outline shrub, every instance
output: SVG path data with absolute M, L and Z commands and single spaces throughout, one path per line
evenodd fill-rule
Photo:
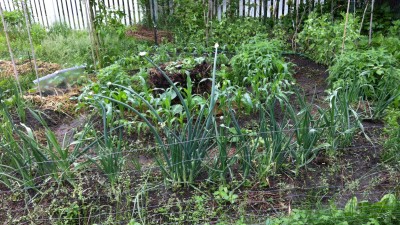
M 60 22 L 55 22 L 49 29 L 49 30 L 48 34 L 52 36 L 56 36 L 61 35 L 65 37 L 72 33 L 72 29 L 68 26 L 68 24 Z
M 392 162 L 397 165 L 400 159 L 400 111 L 396 108 L 390 108 L 387 110 L 387 114 L 385 118 L 386 125 L 385 129 L 385 133 L 387 136 L 387 138 L 384 143 L 384 150 L 382 157 L 385 162 L 389 162 L 390 163 Z
M 238 54 L 232 58 L 230 62 L 232 67 L 232 76 L 228 77 L 231 80 L 236 84 L 248 83 L 252 81 L 256 82 L 264 78 L 271 79 L 274 75 L 278 74 L 282 74 L 289 75 L 288 64 L 286 64 L 280 55 L 282 50 L 282 44 L 278 41 L 275 40 L 269 41 L 259 37 L 253 39 L 248 43 L 243 45 L 237 49 Z
M 243 43 L 244 41 L 257 35 L 265 33 L 265 26 L 262 25 L 258 19 L 250 18 L 243 18 L 234 20 L 222 19 L 221 21 L 217 21 L 213 23 L 212 30 L 212 37 L 210 43 L 221 43 L 224 47 L 230 51 L 235 50 L 235 47 Z
M 357 83 L 361 87 L 363 87 L 364 95 L 373 100 L 377 100 L 386 93 L 393 95 L 398 93 L 398 88 L 400 84 L 400 71 L 397 67 L 398 63 L 395 58 L 382 48 L 372 49 L 364 51 L 347 51 L 343 54 L 337 57 L 334 61 L 334 65 L 329 68 L 330 74 L 328 79 L 331 86 L 335 89 L 339 87 L 345 87 L 350 84 Z
M 91 50 L 90 48 L 91 44 L 88 33 L 84 32 L 77 31 L 72 33 L 66 37 L 62 35 L 53 36 L 48 36 L 42 41 L 41 46 L 37 46 L 37 57 L 45 61 L 49 61 L 55 63 L 72 66 L 73 65 L 80 65 L 89 61 L 91 61 Z
M 305 20 L 304 28 L 298 35 L 297 42 L 299 45 L 301 51 L 305 52 L 313 59 L 319 63 L 321 63 L 329 65 L 337 54 L 341 52 L 343 40 L 343 35 L 345 19 L 332 23 L 331 20 L 330 14 L 324 14 L 320 16 L 315 13 L 311 13 L 306 21 Z M 345 42 L 345 47 L 346 51 L 351 50 L 356 48 L 355 41 L 360 37 L 358 29 L 359 24 L 357 18 L 349 16 L 346 33 Z M 345 17 L 344 13 L 342 17 Z

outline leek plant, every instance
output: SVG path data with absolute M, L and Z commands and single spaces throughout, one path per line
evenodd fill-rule
M 119 174 L 123 167 L 124 163 L 124 159 L 122 153 L 122 126 L 113 129 L 109 129 L 109 125 L 112 124 L 107 119 L 114 116 L 108 114 L 112 114 L 112 110 L 107 110 L 103 102 L 97 101 L 98 104 L 102 111 L 103 134 L 102 137 L 96 137 L 97 142 L 95 148 L 97 156 L 89 159 L 92 163 L 96 165 L 108 178 L 113 188 L 117 181 Z M 112 134 L 114 130 L 119 133 L 115 139 Z M 120 114 L 123 114 L 123 109 L 120 105 Z
M 260 124 L 259 134 L 256 140 L 257 147 L 261 153 L 257 157 L 257 173 L 258 177 L 262 180 L 267 180 L 267 176 L 273 175 L 282 167 L 285 161 L 286 152 L 287 153 L 291 147 L 291 141 L 292 137 L 285 131 L 290 127 L 289 120 L 285 118 L 279 122 L 275 114 L 276 112 L 274 108 L 277 102 L 278 98 L 274 98 L 264 103 L 260 110 Z
M 352 88 L 338 88 L 330 93 L 328 97 L 329 104 L 329 108 L 325 110 L 320 109 L 321 116 L 324 120 L 323 125 L 327 130 L 327 140 L 333 153 L 336 149 L 340 147 L 344 147 L 350 145 L 352 141 L 357 130 L 359 129 L 364 133 L 364 128 L 361 122 L 361 118 L 355 109 L 351 105 L 352 101 L 351 97 L 353 92 Z
M 296 168 L 296 174 L 298 174 L 300 168 L 304 167 L 312 161 L 317 155 L 320 150 L 325 149 L 329 146 L 322 137 L 325 132 L 326 127 L 322 126 L 324 121 L 319 111 L 312 113 L 312 105 L 305 102 L 304 96 L 297 91 L 295 91 L 300 110 L 299 112 L 296 112 L 292 105 L 288 103 L 286 105 L 289 116 L 292 121 L 293 125 L 292 129 L 293 131 L 295 143 L 295 147 L 290 149 L 290 154 L 292 158 L 295 162 Z
M 215 52 L 211 95 L 209 101 L 203 105 L 199 105 L 200 109 L 198 113 L 194 113 L 189 107 L 190 102 L 187 102 L 177 87 L 160 67 L 155 64 L 152 60 L 142 53 L 140 54 L 147 60 L 159 71 L 168 82 L 179 99 L 181 105 L 182 105 L 186 121 L 185 126 L 166 126 L 166 121 L 162 118 L 157 110 L 150 103 L 131 88 L 118 85 L 114 85 L 123 89 L 128 94 L 128 98 L 134 98 L 143 102 L 148 108 L 148 112 L 151 116 L 140 112 L 129 104 L 107 96 L 99 95 L 95 95 L 94 97 L 112 102 L 124 107 L 138 116 L 142 121 L 146 123 L 150 131 L 154 136 L 157 144 L 156 148 L 160 150 L 162 157 L 157 157 L 157 162 L 166 180 L 171 182 L 175 185 L 183 184 L 187 185 L 193 182 L 204 169 L 204 162 L 210 150 L 215 146 L 215 142 L 214 138 L 216 122 L 213 112 L 217 100 L 216 91 L 215 79 L 218 49 L 218 45 L 215 45 Z M 156 118 L 157 123 L 150 122 L 152 117 Z
M 0 116 L 2 119 L 2 123 L 0 127 L 0 145 L 4 154 L 0 163 L 0 173 L 1 181 L 11 189 L 12 180 L 27 189 L 36 189 L 37 183 L 48 178 L 53 178 L 56 182 L 60 183 L 65 181 L 73 183 L 74 170 L 71 170 L 71 167 L 76 161 L 80 157 L 88 150 L 84 145 L 87 140 L 85 138 L 90 128 L 87 125 L 84 130 L 79 134 L 77 140 L 67 143 L 65 137 L 63 144 L 58 141 L 55 134 L 48 127 L 46 123 L 39 114 L 28 108 L 28 112 L 33 116 L 33 118 L 42 124 L 45 130 L 45 143 L 40 142 L 31 128 L 24 124 L 17 125 L 12 118 L 9 107 L 2 101 L 0 101 Z M 18 104 L 22 104 L 26 107 L 23 101 Z

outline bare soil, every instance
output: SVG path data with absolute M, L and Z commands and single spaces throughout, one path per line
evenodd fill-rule
M 128 37 L 132 37 L 136 39 L 141 40 L 152 42 L 154 42 L 155 38 L 155 36 L 154 29 L 149 28 L 142 26 L 136 26 L 131 29 L 126 31 L 126 36 Z M 172 42 L 173 40 L 173 35 L 171 32 L 162 30 L 157 30 L 157 41 L 158 43 L 162 43 L 163 41 Z

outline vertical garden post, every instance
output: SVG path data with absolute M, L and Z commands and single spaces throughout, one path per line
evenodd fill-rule
M 98 59 L 99 67 L 100 69 L 101 67 L 99 57 L 99 49 L 97 36 L 94 25 L 94 15 L 92 9 L 92 5 L 90 2 L 90 0 L 86 0 L 85 3 L 87 14 L 86 12 L 88 19 L 88 26 L 89 34 L 92 44 L 92 54 L 94 66 L 96 67 L 96 62 Z
M 344 52 L 345 46 L 345 42 L 347 27 L 349 14 L 350 6 L 350 1 L 352 0 L 348 0 L 347 8 L 346 17 L 345 23 L 344 26 L 343 38 L 342 45 L 342 53 Z
M 152 11 L 152 18 L 153 22 L 154 32 L 155 45 L 158 46 L 157 28 L 157 23 L 156 19 L 157 19 L 156 15 L 157 11 L 156 9 L 156 5 L 155 1 L 158 1 L 156 0 L 150 0 L 150 4 Z
M 5 34 L 6 39 L 9 52 L 13 67 L 14 73 L 16 80 L 19 91 L 22 95 L 22 91 L 19 79 L 19 77 L 15 62 L 14 57 L 10 43 L 9 37 L 8 35 L 8 31 L 7 24 L 4 18 L 2 6 L 0 3 L 0 16 L 2 21 Z
M 371 45 L 372 39 L 372 30 L 373 16 L 374 6 L 375 0 L 372 0 L 371 5 L 371 12 L 370 21 L 369 36 L 369 45 Z
M 35 53 L 35 51 L 31 35 L 30 28 L 31 30 L 28 17 L 28 13 L 27 8 L 24 1 L 22 1 L 22 6 L 25 17 L 25 20 L 27 32 L 30 44 L 31 50 L 34 66 L 35 71 L 36 79 L 39 80 L 38 68 Z M 37 82 L 38 89 L 40 97 L 42 97 L 42 93 L 40 85 L 40 82 Z

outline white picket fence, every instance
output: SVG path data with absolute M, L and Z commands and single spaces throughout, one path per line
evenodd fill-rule
M 87 4 L 88 0 L 26 0 L 29 9 L 34 22 L 49 27 L 56 22 L 64 22 L 74 29 L 86 29 L 88 25 Z M 267 17 L 277 16 L 279 17 L 289 13 L 289 8 L 287 4 L 288 0 L 239 0 L 239 16 L 252 17 L 264 17 L 265 13 Z M 125 25 L 129 25 L 136 24 L 142 21 L 144 13 L 144 8 L 139 2 L 139 0 L 97 0 L 97 2 L 102 2 L 110 10 L 118 10 L 123 11 L 126 15 L 122 21 Z M 20 10 L 21 8 L 20 4 L 16 3 L 19 0 L 0 0 L 0 6 L 6 11 Z M 215 13 L 217 18 L 220 20 L 227 9 L 227 0 L 223 0 L 221 4 L 215 6 Z M 159 4 L 164 4 L 168 1 L 167 6 L 172 7 L 173 5 L 173 0 L 165 1 L 149 0 L 157 3 L 156 11 L 164 8 Z M 292 0 L 292 2 L 298 2 L 302 1 L 302 4 L 309 4 L 308 0 Z M 323 4 L 325 0 L 314 0 L 314 4 L 319 3 Z M 272 9 L 276 10 L 274 14 Z M 275 8 L 277 4 L 279 8 Z

